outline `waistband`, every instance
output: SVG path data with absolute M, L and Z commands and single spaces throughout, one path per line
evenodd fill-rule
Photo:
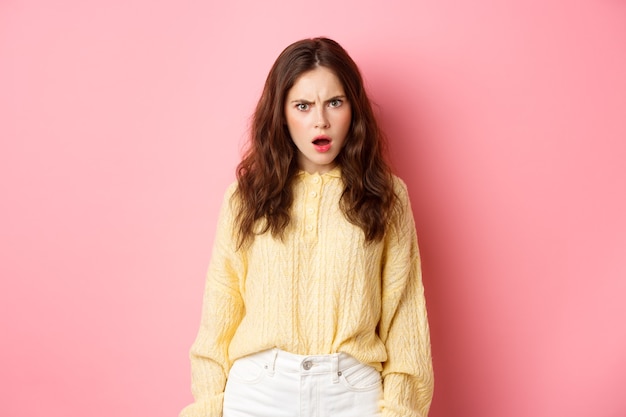
M 316 374 L 325 373 L 341 374 L 342 371 L 362 363 L 348 354 L 343 352 L 324 355 L 299 355 L 274 348 L 240 358 L 239 360 L 251 360 L 262 365 L 267 369 L 271 371 L 279 370 L 282 372 L 312 373 Z

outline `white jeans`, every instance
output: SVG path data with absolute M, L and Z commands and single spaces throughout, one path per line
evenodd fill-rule
M 350 355 L 343 353 L 315 356 L 296 355 L 276 349 L 272 349 L 248 356 L 235 361 L 228 376 L 224 397 L 223 417 L 381 417 L 382 386 L 381 375 L 375 368 L 361 363 Z

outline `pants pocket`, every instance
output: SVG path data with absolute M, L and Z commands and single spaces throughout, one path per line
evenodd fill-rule
M 258 412 L 265 403 L 265 394 L 268 389 L 266 377 L 267 372 L 263 364 L 247 358 L 241 358 L 234 362 L 229 372 L 224 392 L 223 409 L 223 417 L 241 417 L 266 416 L 269 414 Z
M 340 372 L 339 381 L 348 389 L 352 391 L 365 391 L 377 389 L 381 386 L 382 380 L 380 372 L 371 366 L 364 364 L 357 364 L 349 368 L 345 369 Z
M 228 380 L 232 380 L 244 384 L 255 384 L 261 381 L 266 374 L 265 365 L 248 358 L 241 358 L 234 362 L 231 368 L 228 376 Z

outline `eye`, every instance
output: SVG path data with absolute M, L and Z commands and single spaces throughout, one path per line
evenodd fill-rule
M 339 99 L 334 99 L 330 101 L 329 104 L 330 107 L 339 107 L 343 104 L 343 100 Z
M 310 106 L 308 103 L 298 103 L 297 105 L 296 103 L 296 108 L 301 111 L 305 111 L 309 110 Z

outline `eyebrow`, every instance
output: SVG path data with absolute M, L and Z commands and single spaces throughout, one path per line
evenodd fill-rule
M 295 99 L 290 101 L 290 103 L 297 103 L 310 104 L 314 104 L 314 101 L 310 101 L 305 99 Z M 338 95 L 330 98 L 324 101 L 326 103 L 331 101 L 340 99 L 347 100 L 347 97 L 344 95 Z

